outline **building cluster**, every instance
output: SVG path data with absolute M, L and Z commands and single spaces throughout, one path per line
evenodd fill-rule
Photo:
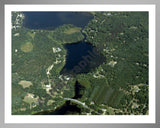
M 24 16 L 22 13 L 18 12 L 14 13 L 16 14 L 16 18 L 13 24 L 12 25 L 12 29 L 22 28 L 21 27 L 23 22 Z

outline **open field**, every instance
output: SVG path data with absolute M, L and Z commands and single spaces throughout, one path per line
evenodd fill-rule
M 118 90 L 113 89 L 112 87 L 106 86 L 97 86 L 96 88 L 95 86 L 89 98 L 90 101 L 93 101 L 97 104 L 104 104 L 109 105 L 113 107 L 114 107 L 119 104 L 120 101 L 124 94 L 124 93 Z
M 78 32 L 82 29 L 78 27 L 74 27 L 76 28 L 71 28 L 65 31 L 64 33 L 67 34 L 72 34 L 76 32 Z
M 38 102 L 38 99 L 39 97 L 34 98 L 34 94 L 30 93 L 26 93 L 28 94 L 24 97 L 23 101 L 29 104 L 30 104 L 30 110 L 33 106 L 32 105 L 32 103 L 34 103 Z
M 22 85 L 23 88 L 26 88 L 31 86 L 32 84 L 32 82 L 24 80 L 21 80 L 18 84 Z
M 21 50 L 24 52 L 31 52 L 33 49 L 33 44 L 31 42 L 27 42 L 21 46 Z

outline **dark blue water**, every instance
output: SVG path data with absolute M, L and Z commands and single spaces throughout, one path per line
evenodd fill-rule
M 51 111 L 44 111 L 33 114 L 34 115 L 78 115 L 76 114 L 80 115 L 82 111 L 81 108 L 78 107 L 77 104 L 71 103 L 70 101 L 66 101 L 66 103 L 62 106 L 61 107 L 56 109 L 57 110 Z
M 64 24 L 72 24 L 79 27 L 83 27 L 87 25 L 88 23 L 93 17 L 91 14 L 84 12 L 23 12 L 25 16 L 24 25 L 25 27 L 33 29 L 53 29 Z
M 99 50 L 94 47 L 90 44 L 86 42 L 83 39 L 83 41 L 71 44 L 67 44 L 63 46 L 67 49 L 66 63 L 60 74 L 65 74 L 69 75 L 69 74 L 73 75 L 83 73 L 87 73 L 92 70 L 93 70 L 98 66 L 106 61 L 106 58 L 102 55 L 101 55 Z

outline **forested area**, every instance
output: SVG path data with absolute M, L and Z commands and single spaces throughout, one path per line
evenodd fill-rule
M 64 25 L 59 27 L 54 30 L 36 30 L 30 29 L 23 27 L 22 22 L 18 22 L 17 24 L 14 24 L 16 20 L 20 21 L 23 19 L 17 16 L 23 14 L 19 12 L 12 12 L 12 26 L 16 26 L 12 28 L 12 114 L 33 114 L 40 111 L 45 110 L 53 109 L 64 102 L 62 95 L 69 97 L 74 97 L 74 87 L 72 79 L 69 81 L 63 78 L 60 79 L 60 72 L 65 64 L 66 51 L 63 46 L 63 44 L 81 41 L 83 39 L 83 35 L 80 31 L 81 28 L 79 28 L 73 25 Z M 23 88 L 18 82 L 25 80 L 30 82 L 33 84 L 29 87 Z M 48 91 L 46 85 L 50 86 Z M 49 68 L 52 64 L 53 66 L 50 70 Z M 25 102 L 25 97 L 29 97 Z M 32 99 L 32 93 L 35 96 Z M 52 105 L 53 101 L 55 103 Z
M 70 24 L 60 26 L 53 30 L 35 30 L 24 28 L 22 25 L 23 18 L 19 18 L 21 13 L 13 12 L 12 17 L 12 114 L 34 114 L 41 111 L 54 110 L 58 107 L 62 106 L 65 102 L 64 98 L 72 98 L 84 103 L 88 106 L 88 110 L 79 105 L 78 107 L 81 108 L 82 114 L 86 114 L 88 113 L 92 115 L 100 114 L 113 115 L 128 115 L 133 114 L 137 115 L 144 114 L 142 115 L 148 114 L 148 107 L 149 73 L 148 75 L 149 68 L 149 64 L 148 21 L 148 12 L 91 12 L 95 16 L 81 32 L 81 28 L 80 28 Z M 67 52 L 63 45 L 66 44 L 74 43 L 84 40 L 84 33 L 86 36 L 86 41 L 93 45 L 95 47 L 96 51 L 107 58 L 105 62 L 89 72 L 90 73 L 81 73 L 74 76 L 61 75 L 60 72 L 63 68 L 66 62 L 66 56 Z M 33 83 L 28 87 L 24 87 L 27 85 L 20 85 L 19 82 L 23 80 Z M 94 58 L 99 62 L 100 57 Z M 76 85 L 80 86 L 79 87 L 76 93 Z M 95 65 L 93 63 L 89 66 Z M 18 16 L 19 20 L 16 20 Z
M 88 92 L 85 97 L 90 97 L 88 102 L 94 101 L 98 106 L 103 103 L 114 108 L 121 109 L 124 111 L 122 112 L 117 112 L 117 114 L 139 114 L 141 113 L 146 114 L 148 107 L 148 85 L 148 72 L 149 64 L 148 59 L 149 55 L 148 50 L 148 12 L 94 12 L 94 19 L 90 21 L 83 31 L 87 36 L 87 41 L 96 47 L 107 59 L 106 63 L 101 65 L 101 66 L 91 73 L 87 74 L 82 77 L 89 80 L 92 87 L 85 92 Z M 136 86 L 140 88 L 135 94 L 132 94 L 131 87 L 129 86 Z M 132 107 L 134 103 L 139 105 L 139 107 L 136 106 L 135 109 Z M 98 72 L 99 79 L 93 78 Z M 139 84 L 144 84 L 140 86 Z

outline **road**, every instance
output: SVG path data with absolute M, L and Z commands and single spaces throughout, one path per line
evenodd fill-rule
M 83 107 L 88 108 L 87 104 L 86 106 L 85 103 L 82 102 L 75 99 L 68 98 L 64 98 L 65 100 L 69 100 L 77 103 L 83 105 Z

